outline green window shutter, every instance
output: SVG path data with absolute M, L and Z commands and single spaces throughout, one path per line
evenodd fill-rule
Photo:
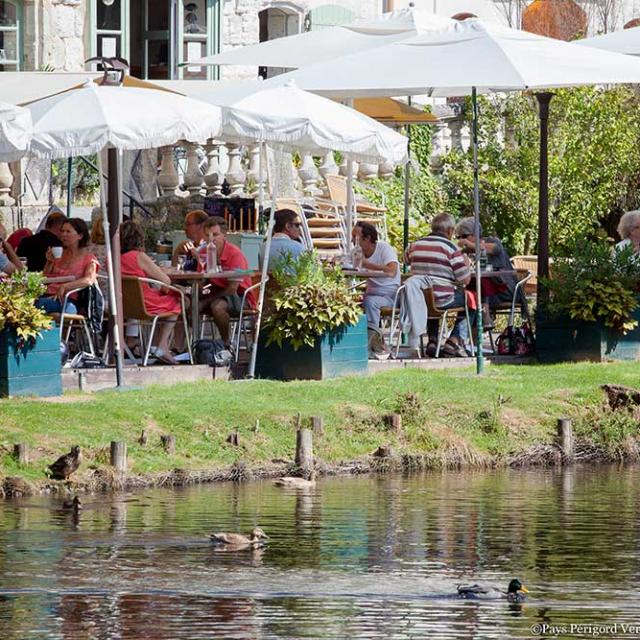
M 311 10 L 310 15 L 310 26 L 311 30 L 315 30 L 324 29 L 333 26 L 337 26 L 349 23 L 353 21 L 355 17 L 352 11 L 338 5 L 332 5 L 328 4 L 319 6 Z

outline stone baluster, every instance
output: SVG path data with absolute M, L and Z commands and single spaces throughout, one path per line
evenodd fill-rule
M 199 193 L 203 185 L 203 176 L 200 171 L 198 154 L 197 151 L 200 145 L 193 143 L 185 143 L 187 163 L 184 178 L 184 184 L 190 195 L 195 195 Z
M 260 145 L 256 144 L 249 147 L 248 151 L 249 157 L 247 175 L 247 179 L 250 179 L 255 184 L 257 192 L 258 183 L 260 178 L 259 173 L 259 163 Z
M 320 174 L 325 178 L 329 175 L 339 175 L 339 169 L 335 161 L 333 152 L 328 152 L 323 158 L 323 160 L 319 168 Z
M 360 163 L 357 175 L 358 179 L 364 181 L 370 180 L 376 178 L 378 175 L 378 165 L 373 163 Z
M 240 145 L 232 144 L 228 144 L 229 167 L 226 175 L 226 179 L 230 188 L 230 196 L 240 197 L 243 195 L 246 178 L 246 174 L 241 165 L 241 158 Z
M 347 170 L 348 162 L 347 158 L 343 158 L 342 162 L 339 168 L 339 174 L 346 177 L 348 172 Z M 353 164 L 353 173 L 354 179 L 358 175 L 359 169 L 359 163 L 354 161 Z
M 14 179 L 13 174 L 12 174 L 8 163 L 0 162 L 0 206 L 10 206 L 15 204 L 15 200 L 10 196 L 11 189 Z
M 388 179 L 394 176 L 395 170 L 394 164 L 390 161 L 386 160 L 378 165 L 378 174 L 381 179 Z
M 317 186 L 319 175 L 318 169 L 316 167 L 312 155 L 304 155 L 298 172 L 299 177 L 302 183 L 304 194 L 310 197 L 313 197 L 321 192 L 320 191 Z
M 161 165 L 158 180 L 163 195 L 174 195 L 179 185 L 179 176 L 176 168 L 174 156 L 174 146 L 167 146 L 160 149 L 161 157 Z
M 464 150 L 462 142 L 462 129 L 464 125 L 462 121 L 458 119 L 448 121 L 448 127 L 450 131 L 451 139 L 451 148 L 460 151 Z
M 204 180 L 207 190 L 207 195 L 212 196 L 221 196 L 222 183 L 224 182 L 224 174 L 221 170 L 220 163 L 220 148 L 222 143 L 209 139 L 205 147 L 208 162 L 206 172 L 204 176 Z

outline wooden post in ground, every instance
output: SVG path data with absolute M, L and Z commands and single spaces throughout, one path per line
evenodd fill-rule
M 313 456 L 313 432 L 309 429 L 297 429 L 295 463 L 304 476 L 308 475 L 313 469 L 313 465 L 314 461 Z
M 29 461 L 29 456 L 28 445 L 24 443 L 16 443 L 13 448 L 13 457 L 21 464 L 27 464 Z
M 172 435 L 161 435 L 161 442 L 164 450 L 167 454 L 171 455 L 175 454 L 176 448 L 176 437 Z
M 118 441 L 112 441 L 110 447 L 110 458 L 111 464 L 119 473 L 125 473 L 127 466 L 127 447 L 126 442 Z
M 575 446 L 572 427 L 572 423 L 570 419 L 558 419 L 557 424 L 557 432 L 558 442 L 563 455 L 563 460 L 569 462 L 573 461 L 575 457 Z
M 383 420 L 388 429 L 398 432 L 402 430 L 402 415 L 397 413 L 389 414 L 384 416 Z
M 312 426 L 312 430 L 314 434 L 319 436 L 324 434 L 324 420 L 322 416 L 313 416 L 311 419 Z

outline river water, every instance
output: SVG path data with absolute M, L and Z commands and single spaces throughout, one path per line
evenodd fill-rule
M 31 498 L 0 503 L 0 640 L 148 638 L 155 640 L 214 638 L 262 639 L 275 638 L 397 639 L 424 638 L 533 638 L 558 636 L 563 638 L 640 637 L 640 507 L 639 492 L 640 468 L 604 468 L 523 471 L 449 472 L 407 475 L 322 478 L 312 491 L 282 490 L 267 482 L 202 486 L 175 490 L 149 490 L 133 494 L 87 496 L 78 517 L 64 510 L 60 499 Z M 531 591 L 524 605 L 511 605 L 502 598 L 463 602 L 453 597 L 457 584 L 478 582 L 503 589 L 517 576 Z M 216 549 L 208 541 L 209 531 L 248 531 L 257 523 L 271 536 L 265 549 L 232 553 Z

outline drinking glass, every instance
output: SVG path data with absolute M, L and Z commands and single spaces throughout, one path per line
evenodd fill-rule
M 186 261 L 186 256 L 184 255 L 179 255 L 177 258 L 177 270 L 182 272 L 184 269 Z
M 207 272 L 207 258 L 206 253 L 202 252 L 199 252 L 197 258 L 198 256 L 198 261 L 201 267 L 201 271 L 206 272 Z

